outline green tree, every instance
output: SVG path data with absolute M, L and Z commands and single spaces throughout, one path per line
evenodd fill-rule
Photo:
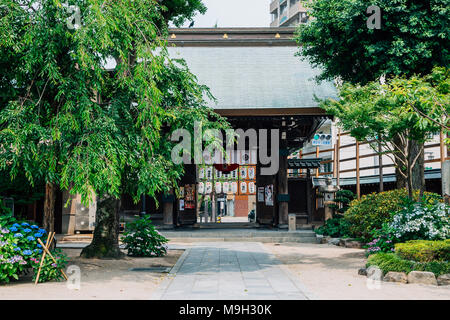
M 166 49 L 167 25 L 162 13 L 168 11 L 153 0 L 118 0 L 110 3 L 100 0 L 72 0 L 69 8 L 58 0 L 3 0 L 0 8 L 1 88 L 10 88 L 2 92 L 0 110 L 0 168 L 9 172 L 12 178 L 22 171 L 32 185 L 41 178 L 46 182 L 45 211 L 45 226 L 52 230 L 55 187 L 67 188 L 72 193 L 80 193 L 86 205 L 94 195 L 99 196 L 97 223 L 92 244 L 82 252 L 87 256 L 120 257 L 118 245 L 118 199 L 123 192 L 130 193 L 136 201 L 144 194 L 152 196 L 159 192 L 166 192 L 175 187 L 184 167 L 172 163 L 170 154 L 173 144 L 167 137 L 177 128 L 192 129 L 194 120 L 203 122 L 203 127 L 225 128 L 226 122 L 205 105 L 204 97 L 210 96 L 207 88 L 198 84 L 195 76 L 190 73 L 183 61 L 170 59 Z M 111 60 L 115 61 L 115 68 L 107 68 Z M 183 13 L 174 16 L 179 20 Z M 77 12 L 82 14 L 77 22 Z
M 192 20 L 197 13 L 204 14 L 207 10 L 206 6 L 202 2 L 202 0 L 158 0 L 164 8 L 162 14 L 165 20 L 172 22 L 175 26 L 179 27 L 184 24 L 188 20 Z
M 309 10 L 308 14 L 313 17 L 308 24 L 300 25 L 295 36 L 300 48 L 298 56 L 309 61 L 312 65 L 321 69 L 322 73 L 318 76 L 318 80 L 329 80 L 340 79 L 346 82 L 364 85 L 385 76 L 386 80 L 396 76 L 428 75 L 435 66 L 449 67 L 450 47 L 449 35 L 450 11 L 447 0 L 432 0 L 428 1 L 414 0 L 312 0 L 305 3 Z M 420 154 L 417 161 L 413 161 L 423 147 L 413 141 L 407 148 L 411 148 L 410 160 L 417 163 L 413 170 L 413 180 L 414 188 L 424 190 L 424 154 Z M 369 29 L 366 22 L 370 16 L 367 12 L 368 6 L 377 5 L 381 10 L 381 29 Z M 406 182 L 402 174 L 397 169 L 397 188 L 406 187 Z M 396 143 L 402 148 L 406 147 L 399 139 Z
M 368 83 L 364 86 L 354 85 L 347 83 L 339 90 L 339 100 L 328 100 L 322 103 L 322 107 L 330 113 L 338 118 L 339 123 L 345 130 L 349 130 L 352 136 L 362 141 L 368 141 L 376 151 L 378 144 L 382 145 L 387 155 L 391 156 L 400 174 L 406 179 L 408 193 L 411 199 L 414 187 L 413 181 L 414 177 L 413 170 L 423 151 L 425 141 L 429 138 L 429 133 L 439 131 L 440 127 L 437 122 L 429 120 L 437 106 L 448 105 L 449 97 L 449 90 L 443 88 L 448 81 L 448 71 L 444 73 L 442 68 L 436 68 L 430 76 L 422 77 L 414 76 L 409 78 L 403 77 L 395 77 L 383 85 L 376 81 Z M 419 152 L 415 153 L 413 149 L 415 144 L 421 146 Z M 415 110 L 423 112 L 427 117 L 420 116 Z M 441 76 L 447 73 L 447 78 Z
M 308 14 L 313 17 L 308 24 L 300 25 L 296 35 L 296 39 L 301 47 L 298 55 L 310 61 L 313 65 L 322 68 L 322 73 L 319 78 L 331 80 L 337 77 L 352 83 L 366 84 L 379 78 L 384 75 L 388 77 L 397 76 L 411 76 L 415 74 L 425 75 L 430 73 L 434 66 L 442 66 L 449 67 L 450 47 L 450 8 L 447 0 L 431 0 L 427 1 L 415 0 L 312 0 L 305 3 L 309 10 Z M 365 12 L 370 5 L 377 5 L 381 10 L 381 29 L 368 29 L 367 20 L 370 15 Z

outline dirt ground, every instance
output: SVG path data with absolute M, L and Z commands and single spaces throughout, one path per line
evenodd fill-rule
M 74 265 L 79 266 L 81 271 L 80 286 L 79 290 L 68 288 L 67 282 L 51 282 L 41 283 L 36 286 L 30 277 L 24 277 L 17 281 L 13 282 L 8 285 L 0 285 L 0 300 L 15 299 L 59 299 L 63 300 L 86 299 L 141 299 L 146 300 L 150 299 L 152 293 L 167 274 L 144 271 L 130 271 L 131 268 L 168 267 L 172 267 L 176 262 L 183 252 L 183 250 L 169 250 L 165 257 L 157 258 L 136 258 L 126 257 L 121 260 L 113 260 L 83 259 L 79 257 L 81 249 L 65 249 L 64 251 L 70 258 L 69 266 Z
M 326 244 L 320 244 L 286 243 L 282 244 L 264 244 L 270 250 L 297 276 L 307 289 L 319 299 L 358 299 L 362 300 L 371 299 L 397 299 L 406 300 L 429 299 L 433 300 L 444 299 L 450 299 L 450 286 L 436 286 L 412 284 L 405 284 L 382 282 L 378 287 L 367 282 L 367 277 L 358 275 L 358 269 L 365 266 L 366 261 L 364 250 L 347 248 Z

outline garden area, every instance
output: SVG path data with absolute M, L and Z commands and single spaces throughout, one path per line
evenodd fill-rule
M 39 240 L 45 245 L 48 233 L 45 229 L 35 224 L 25 221 L 16 219 L 6 208 L 0 206 L 0 285 L 15 283 L 35 282 L 39 273 L 38 283 L 64 280 L 64 271 L 70 265 L 89 266 L 81 270 L 88 272 L 92 266 L 97 266 L 94 271 L 98 269 L 109 272 L 116 270 L 116 276 L 126 273 L 130 267 L 160 267 L 165 266 L 170 268 L 174 265 L 181 253 L 177 252 L 169 252 L 167 245 L 168 240 L 157 231 L 148 216 L 143 217 L 127 224 L 121 239 L 122 244 L 121 249 L 122 259 L 118 260 L 96 259 L 87 259 L 80 256 L 81 250 L 65 250 L 57 248 L 54 242 L 50 247 L 49 254 L 43 255 L 44 249 Z M 91 277 L 96 273 L 88 275 Z
M 329 242 L 333 244 L 357 243 L 366 249 L 367 262 L 366 269 L 359 270 L 361 274 L 373 276 L 373 267 L 379 268 L 384 281 L 409 283 L 413 282 L 444 285 L 450 285 L 450 206 L 444 203 L 441 196 L 433 193 L 425 192 L 420 196 L 419 191 L 415 191 L 411 200 L 404 188 L 378 193 L 374 193 L 362 196 L 360 200 L 354 198 L 351 192 L 344 190 L 338 191 L 336 199 L 337 203 L 334 217 L 315 230 L 318 235 L 323 236 L 324 242 Z

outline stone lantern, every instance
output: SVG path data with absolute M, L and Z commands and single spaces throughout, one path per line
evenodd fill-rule
M 327 185 L 323 186 L 319 186 L 319 190 L 323 195 L 325 211 L 325 221 L 332 218 L 333 209 L 328 206 L 334 204 L 335 194 L 339 189 L 339 187 L 333 185 L 333 181 L 331 177 L 327 177 L 325 181 Z

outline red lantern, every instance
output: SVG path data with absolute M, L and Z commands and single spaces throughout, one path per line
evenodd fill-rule
M 229 172 L 233 171 L 239 167 L 239 164 L 214 164 L 215 169 L 217 169 L 219 171 L 226 173 L 231 173 Z

